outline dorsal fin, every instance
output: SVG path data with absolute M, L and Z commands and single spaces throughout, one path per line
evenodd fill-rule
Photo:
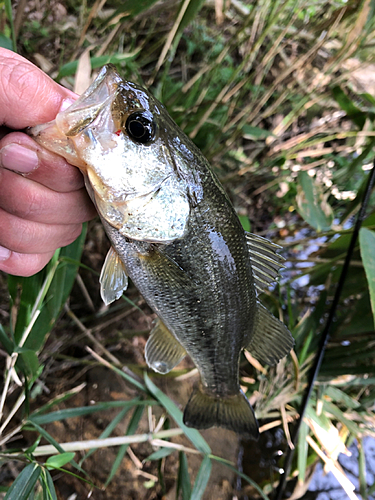
M 281 256 L 277 254 L 277 250 L 283 247 L 269 241 L 265 238 L 251 233 L 246 232 L 246 239 L 249 250 L 252 269 L 256 288 L 259 293 L 264 292 L 273 281 L 277 278 L 279 269 L 285 267 L 282 263 L 285 259 Z

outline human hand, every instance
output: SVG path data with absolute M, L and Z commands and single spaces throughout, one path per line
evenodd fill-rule
M 83 177 L 77 168 L 67 163 L 65 159 L 44 149 L 23 132 L 10 132 L 9 129 L 18 130 L 53 120 L 61 109 L 65 109 L 77 98 L 75 94 L 57 84 L 33 64 L 11 51 L 0 48 L 0 125 L 7 127 L 7 134 L 0 139 L 0 271 L 22 276 L 31 276 L 43 268 L 48 262 L 57 248 L 68 245 L 78 237 L 81 231 L 82 223 L 94 217 L 96 213 L 84 187 Z

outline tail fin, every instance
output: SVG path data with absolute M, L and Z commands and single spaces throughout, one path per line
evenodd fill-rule
M 199 384 L 195 389 L 188 402 L 185 409 L 183 419 L 185 425 L 199 429 L 205 429 L 215 426 L 225 428 L 257 440 L 259 436 L 259 430 L 257 421 L 252 408 L 250 404 L 242 390 L 236 395 L 225 398 L 216 398 L 204 392 Z

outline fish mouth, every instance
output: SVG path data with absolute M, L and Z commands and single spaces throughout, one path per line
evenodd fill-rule
M 47 149 L 64 157 L 71 163 L 80 168 L 86 171 L 86 164 L 80 157 L 74 145 L 72 139 L 83 131 L 96 120 L 100 121 L 100 127 L 111 125 L 109 129 L 113 129 L 112 105 L 117 96 L 119 87 L 123 81 L 116 69 L 114 65 L 109 64 L 104 66 L 95 80 L 85 92 L 70 106 L 66 109 L 60 112 L 53 121 L 29 129 L 28 133 Z

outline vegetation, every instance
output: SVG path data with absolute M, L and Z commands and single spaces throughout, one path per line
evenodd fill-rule
M 264 433 L 281 426 L 290 447 L 290 429 L 297 418 L 308 376 L 341 270 L 372 164 L 375 141 L 375 90 L 365 63 L 373 64 L 375 1 L 266 0 L 219 2 L 162 0 L 77 2 L 73 0 L 2 3 L 0 45 L 12 48 L 33 61 L 63 85 L 81 92 L 87 86 L 93 71 L 109 61 L 115 63 L 124 77 L 146 86 L 164 103 L 176 121 L 206 154 L 234 202 L 245 228 L 266 235 L 283 246 L 288 262 L 280 285 L 261 299 L 288 324 L 296 340 L 295 350 L 275 368 L 260 365 L 246 353 L 241 362 L 242 385 L 254 405 Z M 183 425 L 180 410 L 160 386 L 161 379 L 148 372 L 140 354 L 144 335 L 149 331 L 151 312 L 133 287 L 121 301 L 105 309 L 98 298 L 98 273 L 107 247 L 100 224 L 94 221 L 75 243 L 58 251 L 45 269 L 32 278 L 1 277 L 0 336 L 4 381 L 0 401 L 0 457 L 10 475 L 1 487 L 6 499 L 57 499 L 54 483 L 59 474 L 78 476 L 86 496 L 90 488 L 109 488 L 124 466 L 126 454 L 132 458 L 131 466 L 143 480 L 138 497 L 159 498 L 174 486 L 175 498 L 198 500 L 204 496 L 213 463 L 220 462 L 233 470 L 235 464 L 213 454 L 202 434 Z M 351 499 L 356 497 L 336 458 L 355 438 L 358 442 L 360 491 L 362 498 L 370 498 L 375 486 L 367 483 L 362 439 L 374 433 L 375 366 L 374 357 L 375 278 L 375 205 L 372 197 L 343 289 L 329 345 L 300 432 L 291 475 L 302 485 L 314 465 L 321 459 L 332 470 Z M 105 373 L 114 372 L 123 392 L 121 396 L 78 405 L 88 374 L 102 366 Z M 69 429 L 70 420 L 95 414 L 106 423 L 97 439 L 81 439 L 65 444 L 56 441 L 53 430 Z M 105 481 L 97 481 L 86 467 L 92 455 L 114 445 L 116 453 Z M 244 472 L 235 471 L 243 480 L 244 493 L 251 484 L 253 497 L 269 498 L 278 476 L 257 483 Z M 189 363 L 172 371 L 167 383 L 194 376 L 194 368 Z M 193 478 L 190 459 L 199 454 L 201 463 Z M 175 439 L 183 434 L 188 441 Z

